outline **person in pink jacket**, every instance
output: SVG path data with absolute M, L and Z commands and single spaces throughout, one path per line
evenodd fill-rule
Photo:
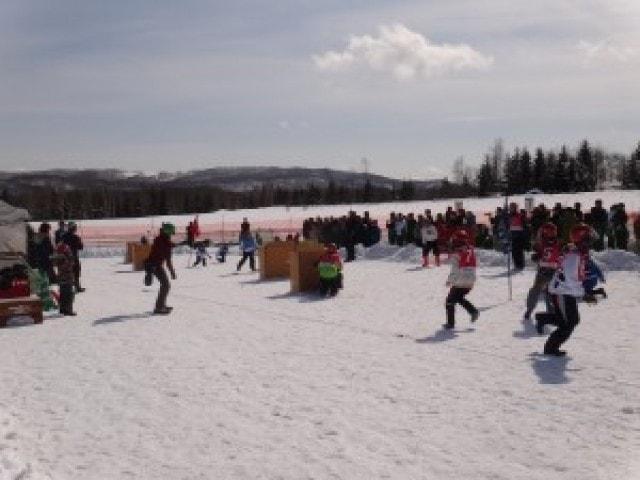
M 459 304 L 471 315 L 471 322 L 475 322 L 479 316 L 479 312 L 475 306 L 464 297 L 471 291 L 475 283 L 476 277 L 476 268 L 477 264 L 474 249 L 469 235 L 467 231 L 461 229 L 453 232 L 451 239 L 451 245 L 453 252 L 450 259 L 451 265 L 451 271 L 447 280 L 446 285 L 451 288 L 446 299 L 446 310 L 447 322 L 443 325 L 445 329 L 453 329 L 455 326 L 455 305 Z

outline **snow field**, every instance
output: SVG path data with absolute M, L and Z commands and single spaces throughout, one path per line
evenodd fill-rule
M 382 246 L 367 251 L 367 258 L 346 265 L 345 288 L 335 299 L 321 300 L 312 295 L 290 295 L 288 281 L 259 282 L 256 274 L 234 272 L 234 256 L 226 264 L 197 269 L 186 269 L 187 255 L 175 257 L 178 279 L 173 283 L 168 303 L 176 308 L 168 317 L 149 316 L 159 286 L 142 287 L 142 273 L 133 273 L 116 258 L 94 258 L 83 261 L 85 293 L 77 297 L 78 318 L 48 317 L 43 325 L 0 330 L 0 350 L 4 355 L 0 394 L 0 478 L 135 479 L 373 479 L 637 479 L 640 475 L 640 353 L 638 349 L 640 290 L 637 270 L 609 271 L 607 289 L 611 298 L 593 307 L 580 305 L 582 321 L 567 344 L 569 359 L 539 357 L 545 339 L 520 320 L 526 293 L 533 280 L 533 269 L 514 276 L 514 302 L 507 302 L 506 279 L 499 255 L 488 252 L 480 261 L 477 286 L 468 297 L 482 310 L 477 324 L 471 325 L 465 312 L 458 308 L 456 332 L 443 334 L 446 266 L 425 270 L 417 267 L 415 249 L 392 249 Z M 608 264 L 624 264 L 614 252 Z

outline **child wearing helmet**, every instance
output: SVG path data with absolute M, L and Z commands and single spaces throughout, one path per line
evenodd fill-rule
M 452 329 L 455 327 L 455 305 L 460 304 L 471 316 L 471 321 L 475 322 L 479 315 L 477 308 L 465 298 L 474 286 L 476 278 L 476 268 L 477 264 L 474 250 L 468 232 L 462 229 L 454 231 L 451 237 L 451 271 L 447 280 L 446 285 L 451 288 L 446 299 L 446 309 L 447 321 L 443 328 Z
M 534 252 L 531 259 L 539 265 L 533 285 L 530 289 L 527 298 L 524 319 L 528 322 L 542 292 L 546 294 L 548 285 L 558 267 L 561 254 L 561 249 L 556 225 L 550 222 L 545 222 L 538 230 L 536 243 L 534 245 Z M 545 298 L 547 305 L 547 310 L 551 310 L 549 298 Z
M 59 287 L 59 313 L 65 316 L 75 316 L 76 314 L 73 310 L 74 293 L 73 289 L 74 285 L 74 257 L 71 249 L 67 244 L 60 242 L 56 247 L 55 253 L 53 256 L 53 263 L 57 270 L 57 276 Z
M 152 245 L 151 251 L 145 265 L 147 271 L 147 275 L 151 280 L 151 275 L 155 276 L 160 283 L 160 287 L 154 310 L 154 314 L 167 315 L 172 309 L 166 305 L 166 301 L 170 288 L 170 283 L 164 268 L 165 262 L 173 281 L 177 278 L 172 264 L 171 255 L 174 245 L 170 238 L 175 234 L 175 226 L 170 223 L 163 223 L 158 234 L 155 238 Z
M 340 256 L 338 252 L 337 247 L 334 243 L 331 243 L 326 246 L 325 252 L 319 260 L 317 266 L 320 279 L 320 291 L 321 295 L 325 296 L 328 294 L 334 297 L 337 293 L 339 288 L 342 288 L 342 264 Z
M 586 259 L 588 258 L 590 243 L 595 236 L 591 233 L 591 228 L 584 224 L 576 224 L 570 231 L 571 244 L 567 245 L 566 249 L 560 261 L 558 269 L 555 273 L 549 285 L 549 289 L 554 307 L 554 313 L 536 313 L 536 327 L 539 333 L 543 333 L 544 325 L 549 324 L 557 326 L 556 330 L 551 334 L 544 346 L 544 355 L 563 356 L 567 353 L 559 349 L 561 345 L 568 340 L 579 321 L 578 302 L 584 295 L 583 282 L 585 278 Z

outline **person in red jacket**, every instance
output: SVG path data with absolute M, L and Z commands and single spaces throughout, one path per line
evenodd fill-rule
M 173 281 L 177 278 L 172 264 L 171 255 L 174 245 L 170 237 L 175 234 L 175 228 L 173 224 L 169 223 L 163 223 L 161 227 L 159 235 L 154 239 L 150 253 L 145 265 L 147 276 L 145 283 L 150 283 L 151 275 L 155 276 L 158 280 L 160 284 L 160 288 L 153 313 L 163 315 L 169 314 L 173 308 L 166 306 L 166 301 L 170 288 L 170 283 L 164 268 L 165 262 Z
M 320 279 L 320 292 L 324 297 L 328 293 L 332 296 L 336 295 L 339 288 L 342 288 L 342 262 L 336 245 L 332 243 L 327 246 L 325 252 L 319 260 L 317 266 Z
M 530 289 L 527 298 L 524 319 L 529 321 L 541 294 L 545 292 L 545 301 L 547 305 L 547 311 L 551 311 L 551 304 L 547 292 L 547 287 L 559 265 L 561 253 L 561 248 L 558 236 L 558 230 L 555 224 L 546 221 L 539 229 L 537 234 L 538 238 L 534 246 L 534 252 L 531 259 L 539 264 L 533 286 Z
M 476 268 L 477 264 L 474 249 L 468 232 L 462 229 L 453 232 L 451 236 L 451 245 L 452 249 L 451 260 L 451 272 L 447 280 L 446 285 L 451 288 L 446 299 L 446 311 L 447 321 L 444 325 L 444 329 L 453 329 L 455 326 L 455 305 L 459 304 L 470 314 L 472 323 L 476 321 L 480 313 L 475 306 L 465 298 L 474 286 L 476 278 Z

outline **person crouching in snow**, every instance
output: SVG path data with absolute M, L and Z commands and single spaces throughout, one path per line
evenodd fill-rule
M 201 263 L 206 268 L 207 258 L 212 258 L 207 251 L 207 248 L 210 244 L 209 240 L 205 240 L 201 242 L 195 242 L 194 246 L 195 250 L 195 254 L 196 258 L 193 267 L 195 267 Z
M 256 243 L 252 235 L 247 228 L 240 236 L 240 247 L 242 254 L 242 258 L 237 266 L 238 273 L 247 259 L 249 259 L 249 264 L 252 271 L 255 271 L 255 257 Z
M 172 263 L 171 256 L 174 245 L 170 237 L 175 234 L 175 228 L 173 224 L 169 223 L 163 223 L 158 236 L 154 239 L 150 253 L 145 266 L 148 274 L 154 275 L 160 283 L 160 287 L 153 313 L 163 315 L 169 314 L 173 308 L 167 306 L 166 301 L 171 286 L 164 267 L 165 262 L 173 281 L 177 278 Z
M 342 264 L 341 259 L 335 244 L 331 243 L 326 247 L 325 252 L 319 260 L 317 266 L 320 279 L 320 291 L 321 295 L 326 296 L 328 292 L 332 297 L 337 294 L 339 288 L 342 288 Z
M 603 287 L 596 288 L 598 282 L 606 283 L 605 277 L 599 265 L 589 256 L 586 262 L 585 280 L 583 282 L 583 286 L 585 291 L 584 300 L 589 303 L 596 303 L 596 295 L 600 295 L 604 298 L 608 298 L 606 292 Z
M 543 292 L 546 296 L 547 311 L 551 311 L 550 299 L 549 301 L 547 290 L 549 283 L 558 267 L 561 253 L 561 249 L 558 237 L 558 230 L 555 224 L 548 222 L 539 227 L 537 238 L 532 256 L 532 260 L 538 264 L 538 268 L 534 282 L 528 293 L 526 304 L 526 309 L 523 320 L 528 321 L 539 300 L 540 296 Z
M 427 217 L 420 229 L 420 234 L 422 245 L 422 253 L 423 267 L 429 267 L 429 253 L 433 251 L 436 266 L 440 266 L 439 250 L 438 245 L 438 231 L 431 217 Z
M 57 269 L 57 276 L 59 287 L 59 311 L 62 315 L 69 316 L 75 316 L 76 314 L 73 310 L 75 276 L 74 271 L 75 262 L 72 250 L 67 244 L 61 242 L 56 247 L 56 252 L 53 256 L 53 263 Z
M 475 322 L 479 316 L 479 312 L 475 306 L 465 298 L 474 286 L 476 278 L 476 268 L 477 264 L 474 250 L 468 233 L 464 230 L 455 230 L 451 237 L 451 271 L 447 280 L 446 285 L 451 288 L 446 299 L 446 308 L 447 322 L 443 327 L 447 329 L 453 329 L 455 326 L 455 305 L 460 304 L 471 316 L 471 322 Z
M 545 343 L 544 354 L 554 356 L 563 356 L 567 353 L 559 347 L 568 340 L 579 321 L 578 300 L 584 297 L 583 282 L 585 278 L 586 261 L 589 253 L 589 246 L 593 238 L 590 227 L 584 224 L 577 224 L 570 230 L 570 239 L 572 243 L 568 244 L 561 259 L 560 264 L 549 285 L 549 292 L 552 296 L 552 300 L 554 307 L 554 313 L 536 313 L 536 326 L 538 333 L 543 334 L 544 325 L 549 324 L 557 326 Z

